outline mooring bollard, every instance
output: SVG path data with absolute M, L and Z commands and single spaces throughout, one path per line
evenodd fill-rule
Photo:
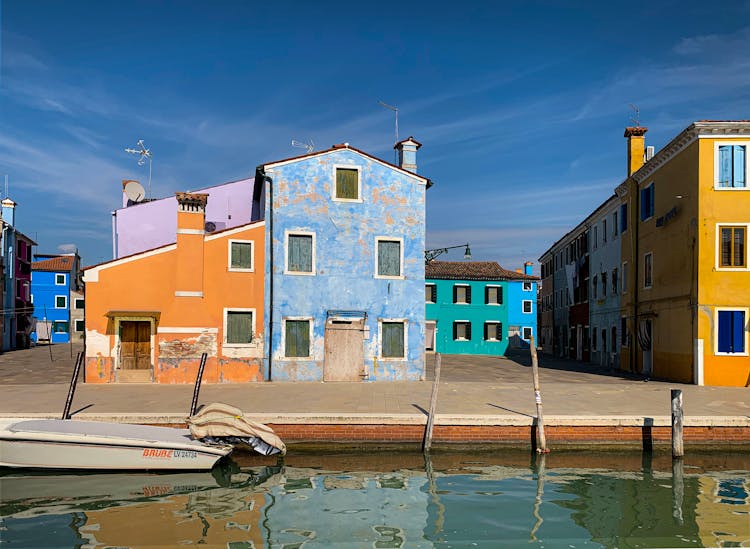
M 681 458 L 684 456 L 683 443 L 683 410 L 682 391 L 678 389 L 671 389 L 671 405 L 672 427 L 672 454 L 673 458 Z
M 544 425 L 541 396 L 539 384 L 538 361 L 534 337 L 532 335 L 529 340 L 530 346 L 532 366 L 533 384 L 535 398 L 537 417 L 537 423 L 538 445 L 537 451 L 541 453 L 547 453 L 550 451 L 547 447 Z
M 441 356 L 440 352 L 435 354 L 435 372 L 429 408 L 427 421 L 422 448 L 424 452 L 430 452 L 432 435 L 437 400 L 439 379 L 440 378 Z

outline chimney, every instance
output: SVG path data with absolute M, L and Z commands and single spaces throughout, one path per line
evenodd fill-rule
M 403 169 L 417 174 L 416 152 L 422 145 L 410 136 L 410 137 L 395 144 L 394 147 L 398 152 L 398 166 Z
M 175 296 L 180 297 L 203 297 L 203 279 L 205 211 L 208 194 L 190 193 L 175 193 L 178 205 L 177 218 L 177 264 Z
M 533 263 L 528 261 L 524 263 L 524 274 L 529 276 L 533 275 Z
M 628 144 L 627 148 L 628 152 L 627 165 L 628 173 L 628 177 L 638 170 L 644 164 L 645 154 L 645 133 L 649 130 L 645 127 L 636 126 L 634 127 L 625 127 L 624 137 L 628 138 Z
M 14 227 L 15 225 L 15 208 L 18 204 L 9 198 L 5 198 L 1 203 L 2 207 L 2 219 L 11 226 Z

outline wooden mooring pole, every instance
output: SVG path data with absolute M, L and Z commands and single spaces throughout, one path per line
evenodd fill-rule
M 73 375 L 70 384 L 69 389 L 61 419 L 65 420 L 70 418 L 70 410 L 72 403 L 82 363 L 83 363 L 83 353 L 79 352 L 75 362 Z
M 193 416 L 197 409 L 200 387 L 207 357 L 207 353 L 202 353 L 199 368 L 195 385 L 194 390 L 189 416 Z
M 539 384 L 538 361 L 534 335 L 529 338 L 531 357 L 534 393 L 535 397 L 537 420 L 537 437 L 538 439 L 537 452 L 542 453 L 550 453 L 547 446 L 544 425 L 542 402 Z
M 682 390 L 676 389 L 671 389 L 671 405 L 672 427 L 672 459 L 684 457 L 683 440 L 683 409 Z
M 429 452 L 431 446 L 433 427 L 437 401 L 439 380 L 440 376 L 441 360 L 441 354 L 436 352 L 435 359 L 435 369 L 434 378 L 428 414 L 426 427 L 422 446 L 423 452 Z

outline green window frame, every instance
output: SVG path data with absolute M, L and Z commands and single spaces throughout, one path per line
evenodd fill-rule
M 402 244 L 400 240 L 379 239 L 377 242 L 377 276 L 397 277 L 401 277 L 401 262 Z
M 339 200 L 352 200 L 356 201 L 360 200 L 360 183 L 359 170 L 355 168 L 336 167 L 335 198 Z
M 381 324 L 381 357 L 386 358 L 405 358 L 405 323 L 402 321 L 383 321 Z
M 230 344 L 237 344 L 239 345 L 252 343 L 253 339 L 253 311 L 226 311 L 226 322 L 225 343 Z
M 251 270 L 253 267 L 253 242 L 230 241 L 230 269 L 247 270 Z
M 285 353 L 285 357 L 295 358 L 302 357 L 310 357 L 310 319 L 287 319 L 285 322 L 285 341 L 284 345 Z
M 313 251 L 314 247 L 314 239 L 312 234 L 293 234 L 289 233 L 287 239 L 287 271 L 294 273 L 314 273 Z

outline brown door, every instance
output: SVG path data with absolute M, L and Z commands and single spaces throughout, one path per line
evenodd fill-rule
M 136 381 L 143 382 L 150 381 L 151 359 L 151 347 L 150 343 L 151 329 L 151 323 L 147 321 L 120 321 L 120 367 L 122 371 L 119 381 Z
M 325 334 L 325 350 L 324 381 L 361 381 L 364 368 L 364 320 L 330 320 L 326 323 Z

